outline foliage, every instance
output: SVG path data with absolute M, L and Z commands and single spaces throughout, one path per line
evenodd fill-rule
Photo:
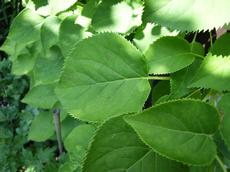
M 219 39 L 215 40 L 215 29 L 224 28 L 230 21 L 228 10 L 230 4 L 228 0 L 197 1 L 191 0 L 180 2 L 176 0 L 153 1 L 149 0 L 97 0 L 79 1 L 75 0 L 63 1 L 44 1 L 29 0 L 24 1 L 25 9 L 14 19 L 7 38 L 0 49 L 7 53 L 13 63 L 13 74 L 18 75 L 28 75 L 30 79 L 30 90 L 21 101 L 39 109 L 40 113 L 33 119 L 29 134 L 29 139 L 39 142 L 54 139 L 54 130 L 52 114 L 52 110 L 59 109 L 61 113 L 61 126 L 62 138 L 67 154 L 65 161 L 59 168 L 59 172 L 71 171 L 76 172 L 84 172 L 97 171 L 103 172 L 112 171 L 148 172 L 157 171 L 177 171 L 188 172 L 211 171 L 225 172 L 230 169 L 229 138 L 230 125 L 229 120 L 229 90 L 230 66 L 229 33 L 224 33 Z M 201 44 L 197 41 L 202 30 L 210 32 L 210 39 Z M 192 35 L 192 39 L 188 39 L 188 35 Z

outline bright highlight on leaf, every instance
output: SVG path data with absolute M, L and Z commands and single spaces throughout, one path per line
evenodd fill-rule
M 230 56 L 225 57 L 208 54 L 205 58 L 200 68 L 196 74 L 191 82 L 190 87 L 209 88 L 211 88 L 218 91 L 230 90 Z
M 194 60 L 194 55 L 191 54 L 190 46 L 188 42 L 181 38 L 177 37 L 164 37 L 160 39 L 159 39 L 149 47 L 149 48 L 145 54 L 147 61 L 149 70 L 149 74 L 165 74 L 175 72 L 186 67 L 191 64 Z
M 147 74 L 146 64 L 142 55 L 134 46 L 120 36 L 112 33 L 103 33 L 105 34 L 100 34 L 82 41 L 77 44 L 68 58 L 65 64 L 64 71 L 62 74 L 60 82 L 56 91 L 59 99 L 66 110 L 78 118 L 83 120 L 96 121 L 102 121 L 112 116 L 116 116 L 127 113 L 134 112 L 141 110 L 148 95 L 150 90 L 149 82 L 146 78 Z
M 219 116 L 217 110 L 212 106 L 197 100 L 178 100 L 157 105 L 141 113 L 134 116 L 126 117 L 125 119 L 134 129 L 137 132 L 141 139 L 155 151 L 167 157 L 187 164 L 196 165 L 207 165 L 211 163 L 214 159 L 216 154 L 216 147 L 214 141 L 210 138 L 210 134 L 212 134 L 218 129 L 219 121 Z
M 92 20 L 92 25 L 95 29 L 96 31 L 101 32 L 108 31 L 122 33 L 124 34 L 130 31 L 141 24 L 142 23 L 141 19 L 143 8 L 141 4 L 134 1 L 133 0 L 131 5 L 127 2 L 125 1 L 115 4 L 104 1 L 106 2 L 102 2 L 96 11 Z
M 158 0 L 160 1 L 154 0 L 145 0 L 144 20 L 157 23 L 164 26 L 182 31 L 212 30 L 214 28 L 218 29 L 219 28 L 230 22 L 230 17 L 229 13 L 230 1 L 228 0 L 182 0 L 184 1 L 178 0 Z

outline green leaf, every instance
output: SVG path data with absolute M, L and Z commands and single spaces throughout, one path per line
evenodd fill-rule
M 229 106 L 230 99 L 230 95 L 229 93 L 224 95 L 223 96 L 220 101 L 219 104 L 220 109 L 224 116 L 220 127 L 221 134 L 225 142 L 229 149 L 230 151 L 230 134 L 229 136 L 230 130 L 230 104 Z
M 61 50 L 64 56 L 66 57 L 74 47 L 76 43 L 77 43 L 85 37 L 84 34 L 84 28 L 79 25 L 75 24 L 76 16 L 69 16 L 71 17 L 66 17 L 62 22 L 60 27 L 59 36 L 59 42 Z
M 48 85 L 39 85 L 32 88 L 26 95 L 23 99 L 22 102 L 32 105 L 32 106 L 41 108 L 48 109 L 52 108 L 55 103 L 56 103 L 57 99 L 54 92 L 54 88 L 55 84 L 50 84 Z
M 159 98 L 160 98 L 165 95 L 168 95 L 170 92 L 170 83 L 167 79 L 166 81 L 159 81 L 152 89 L 152 104 L 155 104 Z
M 11 130 L 3 126 L 0 126 L 0 137 L 1 141 L 3 139 L 9 139 L 13 137 L 13 134 Z
M 150 108 L 143 112 L 134 116 L 126 117 L 125 119 L 135 130 L 143 141 L 148 145 L 155 151 L 167 157 L 187 164 L 196 165 L 207 165 L 211 163 L 214 159 L 216 154 L 216 146 L 210 135 L 214 133 L 218 129 L 219 121 L 219 115 L 216 109 L 210 105 L 196 100 L 185 100 L 180 100 L 163 103 Z
M 37 41 L 25 47 L 25 53 L 21 53 L 13 62 L 12 69 L 12 73 L 16 75 L 23 75 L 27 74 L 33 70 L 36 60 L 37 57 L 39 52 L 36 50 L 40 49 L 40 46 L 38 41 Z
M 147 23 L 145 27 L 143 28 L 141 27 L 136 31 L 135 36 L 133 40 L 134 44 L 143 52 L 146 52 L 151 44 L 153 43 L 160 38 L 164 36 L 175 36 L 179 33 L 176 31 L 171 31 L 168 29 L 159 25 L 150 23 Z
M 57 44 L 58 40 L 60 24 L 61 22 L 59 18 L 55 16 L 51 16 L 46 18 L 42 26 L 41 27 L 41 42 L 43 50 L 45 54 L 46 55 L 50 48 L 56 44 Z
M 170 98 L 180 98 L 188 94 L 191 90 L 191 88 L 189 88 L 189 86 L 191 83 L 191 81 L 199 68 L 200 65 L 202 61 L 200 59 L 196 59 L 193 64 L 192 64 L 186 68 L 174 73 L 171 76 L 170 74 L 171 82 L 171 89 Z
M 35 13 L 35 12 L 29 9 L 24 9 L 14 20 L 10 28 L 10 30 L 6 40 L 0 49 L 6 52 L 9 56 L 14 56 L 10 58 L 16 58 L 26 46 L 33 42 L 37 41 L 39 38 L 40 27 L 42 22 L 43 22 L 43 18 Z
M 192 84 L 189 85 L 189 87 L 209 88 L 220 91 L 226 90 L 230 90 L 230 84 L 229 86 L 230 78 L 230 56 L 227 57 L 217 56 L 209 54 L 208 54 L 203 61 L 200 68 L 192 80 Z
M 177 0 L 163 0 L 159 1 L 145 0 L 145 9 L 143 19 L 146 21 L 154 22 L 164 26 L 182 31 L 212 30 L 213 28 L 217 28 L 221 27 L 230 22 L 230 17 L 228 13 L 230 5 L 230 1 L 226 0 L 204 0 L 200 1 L 192 0 L 183 1 Z
M 158 171 L 167 172 L 185 172 L 186 168 L 180 164 L 162 157 L 154 153 L 144 144 L 140 140 L 132 128 L 124 122 L 124 120 L 120 118 L 114 118 L 116 119 L 111 119 L 102 125 L 95 136 L 83 167 L 83 172 L 92 172 L 96 171 L 105 172 L 111 171 L 141 172 L 160 172 Z
M 60 12 L 64 11 L 68 9 L 72 6 L 78 1 L 76 0 L 64 0 L 66 1 L 60 0 L 49 0 L 49 4 L 52 14 L 56 14 Z
M 189 43 L 185 40 L 179 37 L 164 37 L 160 39 L 159 39 L 151 45 L 145 54 L 148 63 L 149 69 L 149 73 L 152 74 L 165 74 L 175 72 L 179 70 L 184 68 L 189 65 L 194 61 L 194 57 L 191 53 L 190 47 Z
M 64 108 L 79 119 L 93 121 L 101 121 L 112 116 L 117 116 L 125 113 L 136 112 L 142 108 L 150 90 L 150 88 L 147 78 L 146 80 L 147 74 L 146 65 L 142 54 L 138 51 L 127 41 L 120 36 L 112 33 L 105 33 L 83 40 L 77 44 L 65 62 L 64 71 L 62 74 L 56 93 Z
M 90 142 L 95 131 L 95 127 L 93 125 L 87 124 L 83 124 L 74 128 L 65 139 L 64 142 L 64 144 L 70 158 L 76 167 L 81 169 L 82 168 L 82 164 L 88 150 Z
M 34 119 L 32 122 L 29 133 L 28 138 L 29 140 L 38 141 L 36 142 L 41 142 L 46 140 L 51 137 L 54 133 L 53 115 L 51 112 L 40 112 Z
M 132 30 L 136 27 L 142 24 L 141 18 L 142 14 L 143 6 L 135 1 L 131 1 L 131 5 L 125 1 L 116 4 L 110 3 L 106 2 L 108 1 L 103 1 L 100 5 L 95 12 L 95 13 L 92 20 L 92 25 L 94 29 L 98 32 L 103 32 L 108 31 L 122 33 L 124 34 Z
M 45 57 L 41 54 L 38 54 L 38 57 L 35 64 L 33 72 L 34 76 L 35 83 L 36 85 L 45 84 L 55 83 L 55 82 L 59 81 L 62 69 L 63 68 L 64 58 L 59 47 L 55 46 L 52 46 L 48 51 L 46 56 Z
M 213 45 L 210 50 L 211 53 L 218 56 L 222 55 L 223 56 L 230 56 L 230 50 L 229 46 L 225 46 L 228 45 L 230 45 L 230 33 L 227 33 L 223 35 L 218 39 L 217 39 Z

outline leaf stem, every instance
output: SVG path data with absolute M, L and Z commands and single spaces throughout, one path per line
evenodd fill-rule
M 54 122 L 56 134 L 58 144 L 59 156 L 62 154 L 63 150 L 62 142 L 61 131 L 60 116 L 60 109 L 54 109 L 53 114 L 54 118 Z
M 212 48 L 213 42 L 212 31 L 209 32 L 210 36 L 210 45 Z
M 196 31 L 193 38 L 192 43 L 194 43 L 196 39 L 198 32 Z
M 227 172 L 227 171 L 223 163 L 220 158 L 216 155 L 216 157 L 215 157 L 220 166 L 223 171 L 223 172 Z
M 195 94 L 201 90 L 201 88 L 198 88 L 200 89 L 195 90 L 187 96 L 185 97 L 188 98 Z
M 147 77 L 146 78 L 146 79 L 151 80 L 170 80 L 170 77 L 168 76 L 149 76 Z
M 204 59 L 204 56 L 198 55 L 200 54 L 192 53 L 191 51 L 191 54 L 202 59 Z

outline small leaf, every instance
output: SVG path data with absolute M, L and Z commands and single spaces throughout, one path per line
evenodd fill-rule
M 218 128 L 219 120 L 219 116 L 217 110 L 212 106 L 207 104 L 200 101 L 192 100 L 178 100 L 160 104 L 152 107 L 141 113 L 134 116 L 130 116 L 125 118 L 125 119 L 135 130 L 143 141 L 151 147 L 155 151 L 171 159 L 183 162 L 187 164 L 196 165 L 207 165 L 211 163 L 214 159 L 216 154 L 216 146 L 214 142 L 210 137 L 210 134 L 213 134 Z
M 23 99 L 22 102 L 32 105 L 32 106 L 47 109 L 51 109 L 57 100 L 57 99 L 54 93 L 54 88 L 55 84 L 51 84 L 47 85 L 39 85 L 32 88 Z
M 51 16 L 46 18 L 42 26 L 41 27 L 41 42 L 43 50 L 46 56 L 47 51 L 53 46 L 57 44 L 58 40 L 60 24 L 61 22 L 59 18 L 55 16 Z
M 114 118 L 116 119 L 111 119 L 102 125 L 96 134 L 93 141 L 83 167 L 83 172 L 93 172 L 98 171 L 102 172 L 115 171 L 138 172 L 157 172 L 162 171 L 169 172 L 186 172 L 186 167 L 176 162 L 169 160 L 158 155 L 154 153 L 144 144 L 140 140 L 132 128 L 124 122 L 123 118 Z
M 206 58 L 203 61 L 200 68 L 192 80 L 190 85 L 188 86 L 190 87 L 209 88 L 220 91 L 226 90 L 230 90 L 230 84 L 229 86 L 230 80 L 230 56 L 226 57 L 219 56 L 215 56 L 210 54 L 208 54 Z
M 101 121 L 113 116 L 117 116 L 125 113 L 136 112 L 141 110 L 148 95 L 150 90 L 149 82 L 146 78 L 147 74 L 146 65 L 142 54 L 138 51 L 127 41 L 117 34 L 109 33 L 104 33 L 93 37 L 83 40 L 77 44 L 72 52 L 67 59 L 65 65 L 56 93 L 64 108 L 79 119 L 93 121 Z
M 147 23 L 145 27 L 143 29 L 142 27 L 137 30 L 135 34 L 135 36 L 133 40 L 134 44 L 143 52 L 146 52 L 151 44 L 160 38 L 164 36 L 175 36 L 179 33 L 176 31 L 171 31 L 168 29 L 159 25 L 150 23 Z
M 230 130 L 230 103 L 229 105 L 230 99 L 230 95 L 229 93 L 224 95 L 223 96 L 220 101 L 219 104 L 220 109 L 224 116 L 220 127 L 221 134 L 223 138 L 229 149 L 230 151 L 230 134 L 229 136 Z
M 13 21 L 12 25 L 11 25 L 9 33 L 6 40 L 0 49 L 6 52 L 7 54 L 16 58 L 26 46 L 33 42 L 37 41 L 39 38 L 39 34 L 42 21 L 43 23 L 43 18 L 35 13 L 33 10 L 27 9 L 22 10 L 20 13 Z
M 221 27 L 230 22 L 230 17 L 228 12 L 230 5 L 230 0 L 201 0 L 203 1 L 191 0 L 182 1 L 180 0 L 165 0 L 161 1 L 145 0 L 145 9 L 143 19 L 150 22 L 155 22 L 163 26 L 182 31 L 212 30 L 213 28 L 217 28 Z
M 45 84 L 50 84 L 59 81 L 62 69 L 63 68 L 64 58 L 59 47 L 55 46 L 52 46 L 47 52 L 46 56 L 43 56 L 43 54 L 38 54 L 38 57 L 35 63 L 34 69 L 33 71 L 35 83 L 36 85 Z
M 76 43 L 77 43 L 85 37 L 84 34 L 84 28 L 79 25 L 75 24 L 76 16 L 69 16 L 71 17 L 66 17 L 62 22 L 60 27 L 59 36 L 59 42 L 61 50 L 64 56 L 66 57 L 74 47 Z
M 130 4 L 125 1 L 116 4 L 110 3 L 106 2 L 108 1 L 103 1 L 100 5 L 95 12 L 95 13 L 92 20 L 92 25 L 96 31 L 101 32 L 109 31 L 114 32 L 122 33 L 124 34 L 128 32 L 138 26 L 142 23 L 141 19 L 143 7 L 142 5 L 134 1 L 130 1 L 133 3 L 131 4 Z
M 167 81 L 160 81 L 153 87 L 152 92 L 152 104 L 155 104 L 159 98 L 160 98 L 165 95 L 168 95 L 170 92 L 170 82 L 166 80 Z
M 40 112 L 34 119 L 32 122 L 29 133 L 28 139 L 31 140 L 35 141 L 40 142 L 44 141 L 51 137 L 54 133 L 53 115 L 52 112 Z
M 213 45 L 210 50 L 210 52 L 214 55 L 221 56 L 219 55 L 226 56 L 230 56 L 230 50 L 229 46 L 225 46 L 228 45 L 230 45 L 230 33 L 227 33 L 223 35 L 218 39 L 217 39 Z
M 149 69 L 149 74 L 165 74 L 175 72 L 179 70 L 184 68 L 189 65 L 194 61 L 194 57 L 191 53 L 190 47 L 189 43 L 185 40 L 181 38 L 177 37 L 164 37 L 160 39 L 159 39 L 151 45 L 145 54 L 148 63 Z
M 60 12 L 64 11 L 68 9 L 72 6 L 78 1 L 76 0 L 64 0 L 66 1 L 60 0 L 49 0 L 49 4 L 52 14 L 56 14 Z

